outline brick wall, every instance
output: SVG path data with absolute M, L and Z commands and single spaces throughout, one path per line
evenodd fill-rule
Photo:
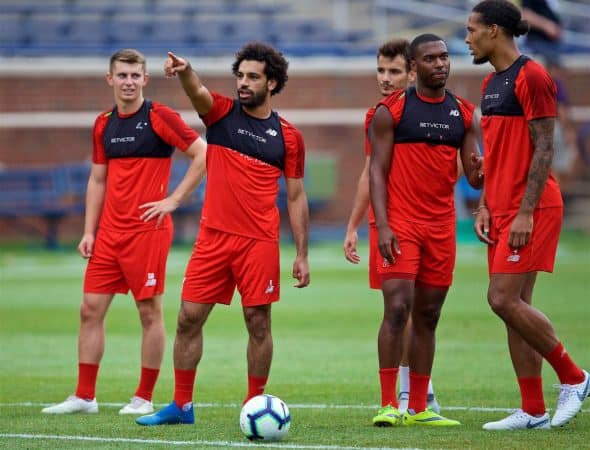
M 45 76 L 28 77 L 0 75 L 0 112 L 43 112 L 47 111 L 64 112 L 70 111 L 95 112 L 109 108 L 112 102 L 112 92 L 103 77 Z M 326 208 L 314 215 L 313 220 L 335 223 L 345 221 L 350 209 L 357 178 L 363 165 L 363 129 L 362 120 L 356 125 L 300 125 L 309 152 L 333 152 L 336 156 L 338 170 L 336 195 Z M 87 128 L 0 128 L 0 163 L 6 165 L 20 165 L 47 164 L 88 159 L 91 152 L 91 122 Z M 366 109 L 378 99 L 373 73 L 350 75 L 308 75 L 292 74 L 285 91 L 272 100 L 276 109 L 355 108 Z M 190 104 L 176 81 L 154 76 L 145 89 L 145 96 L 163 102 L 176 109 L 191 110 Z M 478 104 L 482 75 L 478 73 L 454 71 L 447 86 L 456 93 Z M 585 88 L 589 70 L 572 72 L 567 81 L 573 105 L 590 105 L 590 92 Z M 231 95 L 234 91 L 234 82 L 230 76 L 204 76 L 204 81 L 208 87 Z M 0 231 L 6 231 L 6 226 L 0 226 Z

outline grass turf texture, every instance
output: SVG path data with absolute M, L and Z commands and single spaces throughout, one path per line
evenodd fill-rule
M 344 261 L 339 243 L 313 245 L 309 251 L 313 285 L 303 290 L 293 289 L 289 273 L 294 253 L 292 246 L 282 248 L 282 300 L 272 308 L 275 352 L 267 393 L 278 395 L 289 404 L 293 420 L 287 440 L 272 446 L 252 444 L 259 448 L 372 448 L 488 449 L 493 448 L 536 449 L 590 448 L 590 400 L 575 420 L 564 428 L 547 431 L 496 433 L 481 430 L 482 423 L 507 416 L 507 409 L 520 407 L 518 388 L 508 355 L 504 326 L 488 308 L 485 296 L 487 281 L 484 246 L 469 244 L 459 245 L 455 279 L 439 323 L 433 380 L 443 414 L 462 422 L 462 426 L 446 429 L 403 428 L 383 429 L 370 426 L 379 402 L 376 348 L 376 337 L 382 314 L 381 293 L 367 289 L 365 260 L 357 267 Z M 138 427 L 131 417 L 116 414 L 135 391 L 139 370 L 140 326 L 131 296 L 116 296 L 107 318 L 107 342 L 97 387 L 99 415 L 50 416 L 39 413 L 43 405 L 64 400 L 75 389 L 78 313 L 84 264 L 72 247 L 53 253 L 8 247 L 0 249 L 0 448 L 221 448 L 249 445 L 239 430 L 239 410 L 246 390 L 245 331 L 238 301 L 229 308 L 216 306 L 205 328 L 204 356 L 198 371 L 195 394 L 196 426 Z M 555 274 L 539 274 L 534 303 L 549 316 L 570 354 L 585 368 L 590 368 L 589 338 L 590 240 L 587 236 L 563 234 Z M 168 341 L 154 402 L 161 405 L 171 400 L 173 387 L 172 346 L 183 271 L 191 249 L 177 246 L 169 257 L 165 312 Z M 544 385 L 547 407 L 554 409 L 558 392 L 550 386 L 558 381 L 550 367 L 544 366 Z

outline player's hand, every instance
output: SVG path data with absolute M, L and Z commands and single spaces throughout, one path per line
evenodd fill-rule
M 310 277 L 309 266 L 308 261 L 306 257 L 297 256 L 293 264 L 293 269 L 292 274 L 293 278 L 297 279 L 298 283 L 293 286 L 299 288 L 307 287 L 310 283 Z
M 358 264 L 360 261 L 360 257 L 357 252 L 358 235 L 356 231 L 347 231 L 344 241 L 343 248 L 346 260 L 354 264 Z
M 88 260 L 92 255 L 95 239 L 94 235 L 90 233 L 86 233 L 82 238 L 78 246 L 78 250 L 82 257 Z
M 508 244 L 512 248 L 517 249 L 524 246 L 529 242 L 533 228 L 533 213 L 524 213 L 518 212 L 510 227 Z
M 157 217 L 156 228 L 158 228 L 166 215 L 172 212 L 178 208 L 179 202 L 175 199 L 171 197 L 168 197 L 160 201 L 150 202 L 140 205 L 139 208 L 144 210 L 142 214 L 140 215 L 140 219 L 147 222 Z
M 175 76 L 179 73 L 183 72 L 190 68 L 188 61 L 183 58 L 176 56 L 173 52 L 168 52 L 168 57 L 164 65 L 164 73 L 167 78 L 170 78 Z
M 471 162 L 473 166 L 473 169 L 477 171 L 477 175 L 480 180 L 484 177 L 484 172 L 483 167 L 484 157 L 480 155 L 475 154 L 471 154 Z
M 495 242 L 489 238 L 490 218 L 490 214 L 488 208 L 484 206 L 477 208 L 475 213 L 474 230 L 477 237 L 481 242 L 491 245 Z
M 380 254 L 390 263 L 395 263 L 395 255 L 401 255 L 401 251 L 397 237 L 391 228 L 387 225 L 388 226 L 384 226 L 378 227 L 378 246 Z

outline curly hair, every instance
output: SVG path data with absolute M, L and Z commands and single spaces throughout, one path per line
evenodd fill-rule
M 252 60 L 265 63 L 264 72 L 267 79 L 276 81 L 276 87 L 271 91 L 271 95 L 278 94 L 284 87 L 288 79 L 287 71 L 289 63 L 284 57 L 282 53 L 278 51 L 270 45 L 260 42 L 251 42 L 242 47 L 235 55 L 236 59 L 232 66 L 232 74 L 237 75 L 241 62 L 245 60 Z
M 529 24 L 526 20 L 522 20 L 521 11 L 514 4 L 507 0 L 484 0 L 477 4 L 471 11 L 480 14 L 482 22 L 487 25 L 497 25 L 504 29 L 509 36 L 517 37 L 526 34 L 529 30 Z

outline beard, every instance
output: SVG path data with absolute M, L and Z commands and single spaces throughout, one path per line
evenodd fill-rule
M 241 105 L 250 108 L 255 108 L 261 105 L 265 102 L 267 93 L 265 89 L 265 91 L 255 92 L 249 91 L 253 93 L 249 98 L 243 99 L 238 96 Z
M 477 65 L 481 65 L 486 63 L 490 60 L 489 59 L 487 56 L 484 56 L 479 58 L 475 57 L 473 59 L 473 64 Z

